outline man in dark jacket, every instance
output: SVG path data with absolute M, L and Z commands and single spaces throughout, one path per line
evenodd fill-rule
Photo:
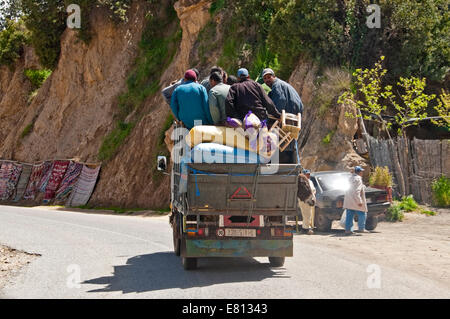
M 250 79 L 248 69 L 242 68 L 238 70 L 238 76 L 239 82 L 231 86 L 226 101 L 226 115 L 230 117 L 236 118 L 243 120 L 246 114 L 251 111 L 261 120 L 267 119 L 269 114 L 277 118 L 281 118 L 281 113 L 277 110 L 275 105 L 266 93 L 260 84 Z

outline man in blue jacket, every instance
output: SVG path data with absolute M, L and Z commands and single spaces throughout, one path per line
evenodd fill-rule
M 274 71 L 269 68 L 263 70 L 262 76 L 265 84 L 271 88 L 269 95 L 280 114 L 284 109 L 286 113 L 291 113 L 296 115 L 303 112 L 303 105 L 300 96 L 292 86 L 286 82 L 276 77 Z M 284 152 L 280 153 L 280 157 L 279 159 L 280 163 L 297 163 L 297 154 L 294 146 L 294 142 L 291 143 Z
M 303 105 L 300 97 L 296 90 L 292 86 L 286 82 L 276 77 L 274 72 L 271 68 L 267 68 L 263 70 L 262 76 L 264 81 L 271 89 L 269 96 L 271 98 L 279 112 L 283 110 L 288 113 L 297 114 L 303 112 Z
M 175 118 L 182 122 L 186 128 L 190 130 L 194 127 L 194 121 L 201 121 L 201 125 L 213 125 L 213 121 L 209 109 L 207 90 L 201 85 L 197 83 L 197 75 L 192 69 L 185 72 L 184 83 L 178 86 L 174 91 L 171 98 L 171 108 Z

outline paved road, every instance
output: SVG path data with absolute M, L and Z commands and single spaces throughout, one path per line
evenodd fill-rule
M 386 259 L 386 264 L 379 264 L 381 288 L 368 288 L 368 278 L 376 287 L 375 273 L 366 272 L 371 262 L 341 251 L 315 245 L 302 243 L 302 236 L 295 236 L 294 258 L 287 258 L 284 268 L 270 268 L 267 258 L 223 259 L 206 258 L 199 261 L 199 270 L 188 272 L 184 271 L 178 258 L 172 252 L 171 231 L 167 216 L 151 218 L 76 213 L 41 209 L 0 206 L 0 244 L 42 255 L 21 271 L 17 277 L 0 292 L 0 297 L 15 298 L 436 298 L 449 297 L 449 289 L 439 283 L 416 275 L 397 271 Z M 80 282 L 77 288 L 78 277 Z

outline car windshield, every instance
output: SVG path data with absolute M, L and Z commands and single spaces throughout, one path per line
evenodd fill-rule
M 329 174 L 316 176 L 316 178 L 318 182 L 323 190 L 324 191 L 336 190 L 340 190 L 345 191 L 349 189 L 350 185 L 349 178 L 350 180 L 351 174 L 349 173 L 331 173 L 333 174 Z

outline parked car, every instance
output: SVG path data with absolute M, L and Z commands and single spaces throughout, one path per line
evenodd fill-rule
M 316 196 L 315 225 L 318 231 L 330 231 L 331 229 L 333 220 L 340 220 L 344 210 L 343 207 L 344 196 L 346 191 L 350 186 L 349 180 L 351 173 L 343 171 L 327 171 L 323 172 L 311 173 L 311 179 L 315 186 L 317 191 Z M 366 222 L 366 230 L 374 230 L 378 223 L 378 216 L 382 215 L 390 207 L 390 203 L 388 199 L 388 192 L 385 190 L 366 187 L 366 199 L 368 208 L 368 212 Z

